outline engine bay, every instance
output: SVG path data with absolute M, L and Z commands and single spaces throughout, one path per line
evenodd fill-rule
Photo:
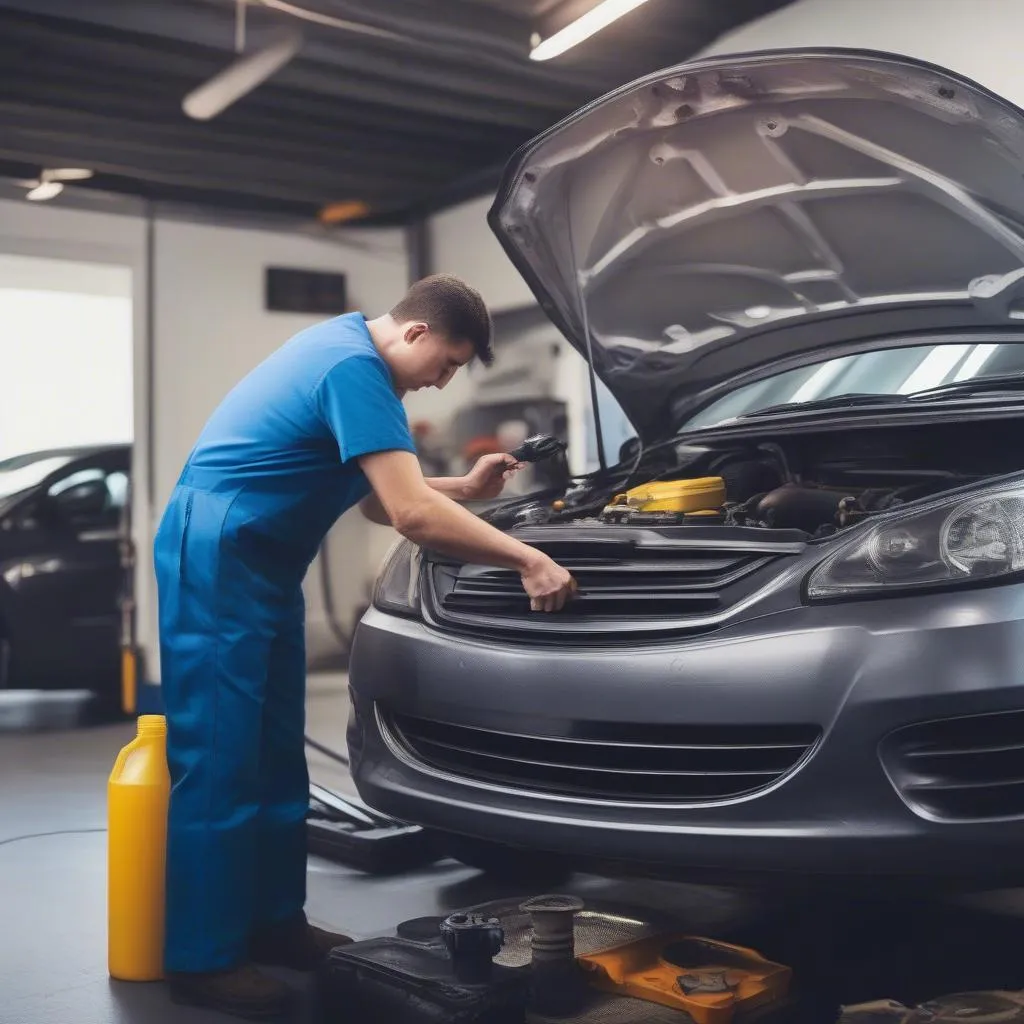
M 494 517 L 497 525 L 513 526 L 574 523 L 672 527 L 693 525 L 802 531 L 810 539 L 823 538 L 899 506 L 1023 468 L 1020 422 L 947 422 L 896 428 L 814 432 L 806 429 L 797 435 L 695 442 L 682 440 L 646 451 L 635 464 L 574 482 L 563 494 L 508 506 Z

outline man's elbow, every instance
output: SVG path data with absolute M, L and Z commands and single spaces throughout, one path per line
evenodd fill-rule
M 372 495 L 362 500 L 359 504 L 359 508 L 362 515 L 368 520 L 376 525 L 387 526 L 391 526 L 392 524 L 390 519 L 380 503 Z
M 391 511 L 391 521 L 396 531 L 408 540 L 418 543 L 426 539 L 432 521 L 429 508 L 425 503 L 405 506 Z

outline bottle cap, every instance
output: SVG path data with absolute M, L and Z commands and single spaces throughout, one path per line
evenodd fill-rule
M 160 715 L 143 715 L 138 717 L 137 722 L 137 730 L 139 735 L 158 735 L 162 736 L 166 735 L 166 720 L 164 716 Z

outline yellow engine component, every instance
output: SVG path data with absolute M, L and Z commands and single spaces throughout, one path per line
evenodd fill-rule
M 718 476 L 686 480 L 668 481 L 657 481 L 636 487 L 626 493 L 625 502 L 630 508 L 645 512 L 665 511 L 692 514 L 698 512 L 718 509 L 725 503 L 726 495 L 724 480 Z
M 753 950 L 705 938 L 661 935 L 636 941 L 604 953 L 579 956 L 578 961 L 587 973 L 589 983 L 600 990 L 641 999 L 688 1013 L 696 1024 L 731 1024 L 735 1017 L 780 1002 L 788 996 L 792 969 L 769 961 Z

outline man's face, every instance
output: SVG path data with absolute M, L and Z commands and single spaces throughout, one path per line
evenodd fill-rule
M 459 340 L 454 341 L 432 330 L 425 323 L 413 322 L 402 325 L 402 345 L 397 346 L 392 367 L 395 382 L 401 392 L 415 391 L 428 387 L 444 388 L 460 367 L 469 362 L 475 353 L 471 342 Z

